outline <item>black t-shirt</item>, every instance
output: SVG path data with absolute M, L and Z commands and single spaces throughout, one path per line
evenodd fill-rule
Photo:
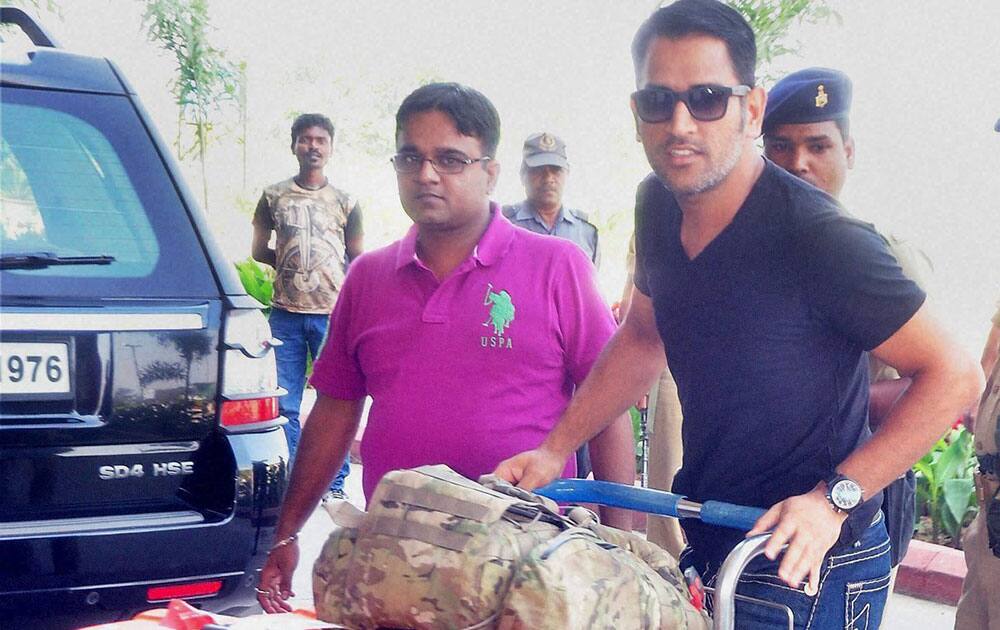
M 672 489 L 699 502 L 711 499 L 766 508 L 788 497 L 806 492 L 833 473 L 837 465 L 868 438 L 868 364 L 863 351 L 879 346 L 913 316 L 925 299 L 923 291 L 903 274 L 881 236 L 870 225 L 850 217 L 833 198 L 766 161 L 765 169 L 731 223 L 691 261 L 680 244 L 681 211 L 674 197 L 653 174 L 638 187 L 636 214 L 636 288 L 652 298 L 657 325 L 677 387 L 683 412 L 683 464 Z M 743 536 L 739 532 L 687 521 L 683 522 L 690 544 L 708 561 L 719 562 Z M 880 492 L 856 510 L 845 524 L 840 542 L 853 543 L 872 520 L 883 500 Z

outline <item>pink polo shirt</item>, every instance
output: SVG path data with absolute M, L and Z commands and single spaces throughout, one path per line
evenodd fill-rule
M 364 495 L 369 499 L 379 479 L 390 470 L 443 462 L 470 479 L 491 472 L 502 459 L 539 445 L 555 424 L 615 328 L 612 316 L 596 288 L 594 267 L 577 245 L 567 240 L 535 234 L 512 225 L 493 204 L 491 221 L 474 252 L 441 283 L 416 255 L 416 226 L 401 240 L 354 260 L 332 315 L 328 338 L 310 381 L 317 390 L 330 397 L 355 401 L 369 394 L 373 400 L 361 445 Z M 563 475 L 573 475 L 576 463 L 569 460 Z

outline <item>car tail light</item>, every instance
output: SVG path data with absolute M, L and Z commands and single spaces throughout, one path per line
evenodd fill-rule
M 281 343 L 271 337 L 270 327 L 261 312 L 255 309 L 232 310 L 226 318 L 221 392 L 222 400 L 219 416 L 221 425 L 231 431 L 250 431 L 272 426 L 279 420 L 277 398 L 285 393 L 277 385 L 276 365 L 274 347 Z
M 220 423 L 226 427 L 232 427 L 272 420 L 277 418 L 279 414 L 277 397 L 236 400 L 223 400 L 220 412 Z
M 218 593 L 221 589 L 223 584 L 221 580 L 208 581 L 182 584 L 151 587 L 147 590 L 147 601 L 152 602 L 176 599 L 204 597 L 214 595 Z
M 224 359 L 222 393 L 224 397 L 249 397 L 255 394 L 274 395 L 277 390 L 276 364 L 273 347 L 277 342 L 272 339 L 269 325 L 263 315 L 255 309 L 231 311 L 227 319 L 224 337 L 225 350 Z

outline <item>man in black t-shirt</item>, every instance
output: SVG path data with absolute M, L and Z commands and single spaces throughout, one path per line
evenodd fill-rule
M 755 46 L 752 30 L 738 13 L 716 0 L 681 0 L 656 11 L 640 28 L 632 45 L 638 89 L 631 98 L 638 133 L 655 174 L 639 185 L 636 214 L 637 262 L 632 308 L 555 429 L 540 447 L 500 463 L 497 474 L 530 489 L 555 479 L 565 457 L 646 391 L 664 366 L 664 351 L 676 380 L 683 411 L 683 465 L 673 489 L 696 500 L 715 499 L 769 508 L 749 534 L 774 531 L 762 558 L 755 562 L 737 592 L 788 605 L 800 627 L 842 628 L 862 617 L 869 628 L 879 624 L 889 578 L 888 539 L 879 511 L 882 489 L 929 449 L 953 419 L 975 399 L 983 380 L 974 361 L 954 345 L 929 313 L 923 292 L 903 274 L 872 227 L 849 217 L 834 199 L 761 158 L 755 147 L 766 103 L 765 91 L 754 86 Z M 867 424 L 868 385 L 865 349 L 912 378 L 912 383 L 873 438 Z M 698 567 L 709 582 L 741 534 L 685 520 L 689 544 L 681 563 Z M 748 628 L 781 627 L 781 618 L 764 606 L 738 605 L 737 623 Z

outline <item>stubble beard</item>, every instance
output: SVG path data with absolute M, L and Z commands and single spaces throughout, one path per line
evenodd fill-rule
M 657 171 L 657 176 L 668 189 L 677 196 L 691 196 L 708 192 L 719 186 L 733 170 L 742 156 L 743 148 L 742 136 L 746 125 L 746 112 L 741 110 L 741 118 L 739 127 L 736 133 L 732 134 L 729 139 L 729 150 L 720 160 L 709 164 L 708 168 L 696 181 L 685 184 L 674 180 L 668 170 L 664 168 Z M 664 150 L 668 150 L 671 142 L 667 141 L 664 145 Z

